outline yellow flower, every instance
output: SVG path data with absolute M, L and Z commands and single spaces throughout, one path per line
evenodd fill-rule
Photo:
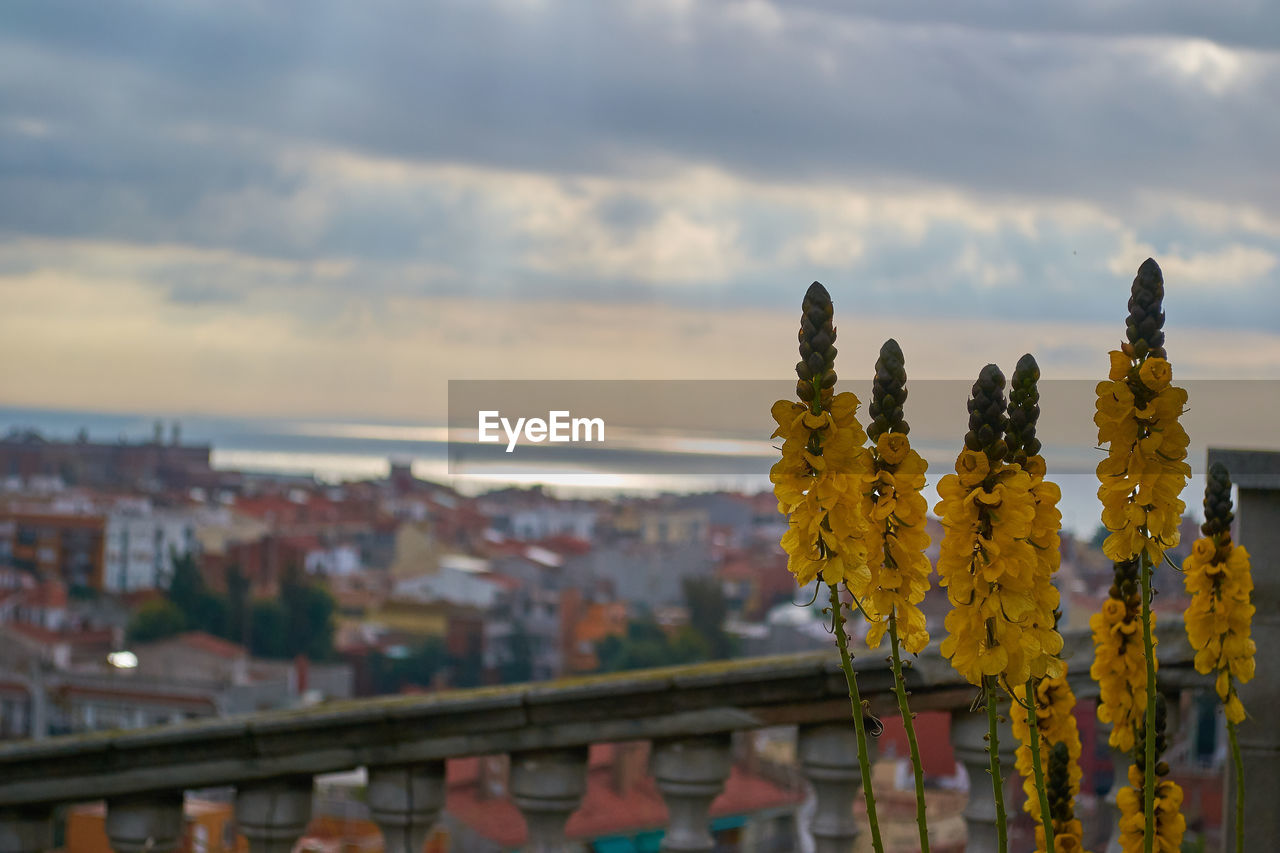
M 1120 363 L 1130 359 L 1119 351 L 1112 353 L 1112 379 L 1098 384 L 1095 419 L 1099 444 L 1107 446 L 1108 456 L 1096 466 L 1100 484 L 1098 495 L 1103 505 L 1102 522 L 1110 532 L 1103 550 L 1114 562 L 1145 554 L 1154 565 L 1160 562 L 1166 549 L 1178 545 L 1180 518 L 1186 507 L 1178 497 L 1191 471 L 1185 460 L 1189 438 L 1177 420 L 1186 404 L 1186 392 L 1169 384 L 1172 372 L 1166 359 L 1152 355 L 1143 360 L 1139 368 L 1140 385 L 1133 387 L 1127 375 L 1115 376 Z
M 1184 615 L 1184 623 L 1190 644 L 1195 653 L 1194 664 L 1197 671 L 1204 674 L 1217 673 L 1215 687 L 1230 722 L 1243 722 L 1246 713 L 1236 693 L 1235 684 L 1250 681 L 1255 673 L 1254 659 L 1256 644 L 1250 637 L 1251 624 L 1256 608 L 1251 602 L 1253 586 L 1248 551 L 1242 546 L 1234 545 L 1228 536 L 1221 546 L 1208 536 L 1197 540 L 1190 555 L 1183 561 L 1184 585 L 1191 600 Z
M 864 588 L 869 581 L 866 544 L 862 541 L 867 525 L 862 513 L 862 484 L 868 473 L 871 458 L 863 446 L 867 438 L 855 416 L 859 403 L 855 395 L 847 392 L 832 396 L 828 409 L 815 412 L 808 406 L 793 401 L 776 401 L 770 411 L 777 425 L 772 437 L 784 439 L 781 458 L 769 472 L 781 513 L 789 515 L 789 526 L 780 543 L 788 555 L 788 568 L 802 586 L 821 576 L 825 583 L 848 583 L 851 588 Z
M 1161 391 L 1170 384 L 1172 377 L 1171 367 L 1166 359 L 1158 357 L 1150 357 L 1143 361 L 1139 370 L 1139 377 L 1142 383 L 1149 389 L 1157 392 Z
M 1128 374 L 1132 366 L 1132 359 L 1120 351 L 1112 351 L 1109 353 L 1110 363 L 1109 380 L 1116 381 L 1123 380 Z
M 1091 677 L 1099 684 L 1098 717 L 1101 722 L 1111 724 L 1109 743 L 1113 748 L 1128 752 L 1134 747 L 1134 723 L 1141 719 L 1145 706 L 1146 670 L 1142 636 L 1140 594 L 1135 590 L 1134 594 L 1122 599 L 1107 597 L 1100 612 L 1093 615 L 1090 620 L 1095 650 L 1095 658 L 1090 670 Z M 1130 562 L 1116 564 L 1116 587 L 1126 583 L 1137 587 L 1137 564 Z M 1156 616 L 1152 612 L 1153 632 Z
M 956 470 L 960 485 L 968 487 L 976 485 L 986 478 L 990 470 L 989 460 L 985 453 L 965 449 L 961 453 L 956 464 Z
M 882 462 L 889 466 L 897 466 L 904 460 L 911 449 L 907 435 L 900 433 L 884 433 L 876 443 L 876 452 Z
M 1058 742 L 1065 746 L 1067 754 L 1068 805 L 1079 793 L 1083 773 L 1079 764 L 1082 748 L 1074 713 L 1075 697 L 1067 680 L 1064 666 L 1063 675 L 1039 680 L 1036 686 L 1036 720 L 1043 766 L 1047 766 L 1050 751 Z M 1017 691 L 1016 700 L 1010 704 L 1012 730 L 1019 743 L 1015 756 L 1016 768 L 1022 777 L 1025 796 L 1024 809 L 1037 823 L 1037 851 L 1045 850 L 1044 834 L 1040 823 L 1042 818 L 1035 781 L 1030 743 L 1031 734 L 1028 711 L 1023 705 L 1025 691 Z M 1080 822 L 1075 820 L 1059 821 L 1058 812 L 1054 813 L 1055 849 L 1081 851 L 1083 831 Z
M 917 655 L 928 645 L 925 614 L 918 608 L 928 589 L 932 567 L 925 552 L 931 540 L 925 529 L 927 504 L 920 492 L 924 487 L 927 464 L 911 446 L 905 433 L 883 433 L 876 444 L 876 473 L 870 477 L 864 505 L 864 515 L 871 520 L 865 538 L 870 558 L 870 582 L 862 594 L 855 590 L 871 623 L 866 638 L 869 647 L 877 648 L 887 630 L 889 614 L 896 614 L 902 647 Z
M 1157 782 L 1155 796 L 1155 850 L 1159 853 L 1180 853 L 1186 822 L 1180 810 L 1184 793 L 1174 781 L 1165 779 Z M 1117 805 L 1120 811 L 1120 845 L 1122 853 L 1142 853 L 1144 846 L 1145 825 L 1142 769 L 1136 765 L 1131 765 L 1128 772 L 1129 786 L 1117 791 Z

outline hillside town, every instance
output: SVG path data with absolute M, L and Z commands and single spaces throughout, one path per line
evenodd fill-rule
M 103 444 L 15 430 L 0 443 L 0 737 L 25 738 L 146 726 L 363 697 L 558 679 L 603 672 L 830 648 L 829 626 L 806 590 L 797 590 L 778 543 L 786 525 L 771 494 L 706 493 L 562 500 L 541 487 L 500 489 L 474 496 L 415 477 L 408 463 L 391 462 L 386 478 L 332 485 L 309 478 L 214 469 L 207 446 L 183 445 L 178 428 L 157 426 L 151 441 Z M 758 737 L 736 767 L 720 806 L 725 815 L 752 818 L 725 828 L 782 838 L 805 798 L 785 746 Z M 506 769 L 496 758 L 451 761 L 449 811 L 458 850 L 518 847 L 523 823 L 502 794 Z M 633 800 L 600 811 L 617 822 L 590 830 L 599 835 L 645 829 L 644 811 L 663 808 L 645 772 L 645 744 L 593 751 L 591 776 L 601 796 Z M 1107 591 L 1112 567 L 1095 545 L 1064 534 L 1061 577 L 1065 626 L 1083 628 Z M 923 715 L 919 727 L 941 803 L 959 786 L 942 715 Z M 1097 792 L 1110 787 L 1110 760 L 1089 713 L 1081 713 L 1086 775 Z M 879 752 L 889 774 L 906 749 L 900 724 L 886 719 Z M 1213 732 L 1183 753 L 1188 774 L 1217 762 Z M 1208 773 L 1195 792 L 1206 822 L 1218 821 L 1218 776 Z M 924 606 L 932 627 L 940 625 L 949 605 L 935 588 Z M 1158 604 L 1173 611 L 1185 605 L 1172 594 Z M 933 560 L 942 528 L 931 519 Z

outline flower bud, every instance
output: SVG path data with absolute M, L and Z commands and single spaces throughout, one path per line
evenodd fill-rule
M 901 349 L 895 340 L 889 339 L 882 346 L 875 367 L 871 402 L 868 410 L 870 421 L 867 432 L 872 441 L 878 440 L 882 434 L 893 432 L 906 433 L 910 431 L 903 414 L 903 403 L 907 399 L 905 361 Z
M 1205 521 L 1201 528 L 1202 534 L 1207 537 L 1227 536 L 1229 542 L 1230 529 L 1234 516 L 1232 511 L 1231 482 L 1227 469 L 1220 463 L 1215 463 L 1209 468 L 1203 504 Z

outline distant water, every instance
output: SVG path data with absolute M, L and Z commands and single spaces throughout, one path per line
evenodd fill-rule
M 466 476 L 450 475 L 448 463 L 448 428 L 400 423 L 278 418 L 182 417 L 0 407 L 0 433 L 33 428 L 48 439 L 72 441 L 85 429 L 93 442 L 151 441 L 157 421 L 162 424 L 163 441 L 170 442 L 172 425 L 178 422 L 182 444 L 210 444 L 212 464 L 217 469 L 309 475 L 326 482 L 386 477 L 392 460 L 410 462 L 416 475 L 472 493 L 506 485 L 548 484 L 565 494 L 687 492 L 723 489 L 756 491 L 769 488 L 768 471 L 773 451 L 767 441 L 730 443 L 740 453 L 711 450 L 691 453 L 687 448 L 665 448 L 660 440 L 630 442 L 628 448 L 601 453 L 593 471 L 583 471 L 580 457 L 562 471 L 549 470 L 545 459 L 525 473 L 505 460 L 498 469 L 487 473 L 483 461 L 468 467 Z
M 447 432 L 444 426 L 310 419 L 140 415 L 0 407 L 0 434 L 16 429 L 34 429 L 50 440 L 74 440 L 83 428 L 95 442 L 151 440 L 157 419 L 163 423 L 164 441 L 169 442 L 172 423 L 179 422 L 183 444 L 210 444 L 215 469 L 307 475 L 328 482 L 386 477 L 391 460 L 409 461 L 418 477 L 448 484 L 469 495 L 508 485 L 546 484 L 551 492 L 565 497 L 588 497 L 624 494 L 687 493 L 718 490 L 761 491 L 769 489 L 768 470 L 777 454 L 768 442 L 719 442 L 711 449 L 705 439 L 673 441 L 670 437 L 634 438 L 623 449 L 600 453 L 597 470 L 584 472 L 580 456 L 557 471 L 554 456 L 525 472 L 509 464 L 488 472 L 481 461 L 464 475 L 449 474 Z M 1045 450 L 1062 491 L 1063 525 L 1079 535 L 1090 536 L 1098 524 L 1097 481 L 1078 467 L 1054 467 L 1054 456 Z M 949 471 L 954 451 L 940 448 L 923 450 L 931 463 L 929 504 L 937 500 L 932 488 L 940 475 Z M 1192 512 L 1198 506 L 1204 480 L 1194 476 L 1183 495 Z

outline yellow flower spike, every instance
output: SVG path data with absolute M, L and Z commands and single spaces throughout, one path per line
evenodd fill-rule
M 874 443 L 872 475 L 868 478 L 864 509 L 870 520 L 867 538 L 872 575 L 861 603 L 871 624 L 866 639 L 870 648 L 878 647 L 888 631 L 896 699 L 907 738 L 915 783 L 917 828 L 922 853 L 929 851 L 923 769 L 903 676 L 901 648 L 918 655 L 929 641 L 925 616 L 918 606 L 929 587 L 930 563 L 924 552 L 930 541 L 924 525 L 927 503 L 919 491 L 924 487 L 927 464 L 911 447 L 902 405 L 907 398 L 905 360 L 897 342 L 889 339 L 882 347 L 876 365 L 867 433 Z
M 1137 757 L 1142 763 L 1143 793 L 1141 832 L 1145 853 L 1154 853 L 1157 833 L 1154 730 L 1156 697 L 1153 616 L 1150 608 L 1153 568 L 1162 562 L 1166 550 L 1178 544 L 1180 516 L 1185 507 L 1178 497 L 1189 475 L 1185 432 L 1177 422 L 1186 400 L 1186 392 L 1171 385 L 1172 373 L 1164 346 L 1163 277 L 1158 264 L 1150 257 L 1142 264 L 1132 284 L 1127 322 L 1127 342 L 1110 355 L 1109 381 L 1098 383 L 1095 420 L 1100 445 L 1105 446 L 1108 457 L 1097 466 L 1103 522 L 1109 531 L 1103 550 L 1120 567 L 1135 566 L 1137 584 L 1127 578 L 1124 590 L 1113 584 L 1110 597 L 1126 602 L 1126 620 L 1114 623 L 1101 612 L 1090 622 L 1094 630 L 1095 662 L 1091 672 L 1100 682 L 1099 720 L 1113 722 L 1112 744 L 1133 738 L 1133 734 L 1115 730 L 1137 718 L 1145 728 L 1145 752 Z M 1144 677 L 1121 682 L 1108 668 L 1131 670 L 1136 657 Z M 1129 618 L 1134 594 L 1138 602 L 1137 627 L 1141 629 L 1142 647 L 1130 654 L 1138 636 Z M 1121 375 L 1124 361 L 1130 360 L 1130 368 Z
M 770 409 L 777 426 L 772 437 L 783 439 L 782 458 L 772 467 L 770 476 L 780 511 L 788 515 L 788 530 L 779 543 L 788 555 L 788 569 L 802 586 L 819 580 L 829 586 L 832 623 L 849 692 L 872 845 L 876 853 L 883 853 L 868 755 L 862 704 L 848 647 L 840 585 L 845 585 L 855 596 L 862 597 L 871 582 L 866 539 L 869 531 L 864 505 L 864 485 L 871 475 L 871 455 L 864 447 L 867 437 L 857 420 L 858 398 L 850 393 L 834 394 L 835 331 L 831 298 L 821 284 L 814 282 L 806 293 L 802 309 L 796 393 L 800 402 L 776 401 Z
M 1186 827 L 1185 817 L 1180 812 L 1184 793 L 1175 782 L 1167 778 L 1168 766 L 1160 759 L 1165 747 L 1166 708 L 1163 696 L 1159 696 L 1156 705 L 1154 732 L 1155 736 L 1155 756 L 1159 763 L 1152 777 L 1153 823 L 1152 839 L 1147 839 L 1144 806 L 1147 780 L 1142 767 L 1137 762 L 1128 768 L 1128 786 L 1117 791 L 1117 805 L 1121 814 L 1119 824 L 1121 853 L 1142 853 L 1146 849 L 1179 853 Z M 1140 741 L 1134 748 L 1135 758 L 1142 759 L 1143 745 Z M 1139 727 L 1138 736 L 1144 734 Z
M 1233 543 L 1230 531 L 1232 519 L 1231 480 L 1224 466 L 1216 462 L 1209 470 L 1204 499 L 1205 521 L 1201 529 L 1203 536 L 1194 543 L 1191 554 L 1183 561 L 1184 584 L 1191 601 L 1183 618 L 1188 638 L 1195 653 L 1194 664 L 1197 671 L 1205 674 L 1216 673 L 1215 690 L 1224 707 L 1238 794 L 1235 798 L 1236 850 L 1243 850 L 1244 798 L 1244 779 L 1236 726 L 1246 718 L 1246 711 L 1236 691 L 1236 685 L 1254 678 L 1256 645 L 1250 637 L 1251 622 L 1256 608 L 1251 603 L 1253 586 L 1249 556 L 1244 548 Z
M 1081 741 L 1073 709 L 1077 701 L 1068 682 L 1065 667 L 1061 675 L 1040 680 L 1035 687 L 1036 726 L 1042 753 L 1049 754 L 1047 774 L 1054 846 L 1056 851 L 1083 851 L 1083 828 L 1081 822 L 1074 818 L 1074 800 L 1080 791 L 1082 772 L 1079 762 L 1082 751 Z M 1041 819 L 1037 790 L 1033 770 L 1029 716 L 1026 706 L 1020 702 L 1013 702 L 1010 716 L 1012 729 L 1019 742 L 1014 764 L 1022 777 L 1026 797 L 1023 808 L 1037 823 L 1037 851 L 1048 851 Z

